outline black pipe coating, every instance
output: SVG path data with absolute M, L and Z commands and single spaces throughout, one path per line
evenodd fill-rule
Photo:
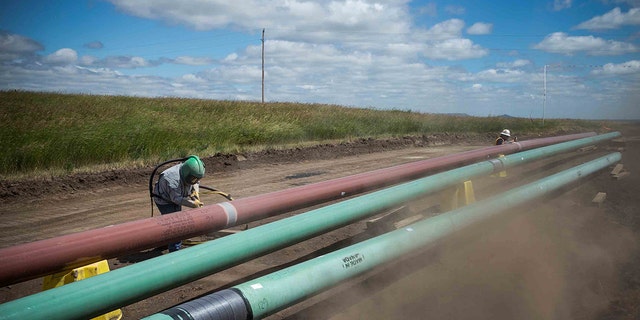
M 173 307 L 159 313 L 169 316 L 173 319 L 180 320 L 244 320 L 251 319 L 250 309 L 240 291 L 235 288 L 227 289 L 204 296 Z

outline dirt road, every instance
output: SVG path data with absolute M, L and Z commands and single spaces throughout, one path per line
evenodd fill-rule
M 620 180 L 612 179 L 607 171 L 588 179 L 581 185 L 538 204 L 530 210 L 521 209 L 466 231 L 433 248 L 393 265 L 388 266 L 273 315 L 271 319 L 386 319 L 409 318 L 538 319 L 635 319 L 640 316 L 640 272 L 636 266 L 640 261 L 640 228 L 638 186 L 640 151 L 640 127 L 625 127 L 623 162 L 631 174 Z M 3 194 L 17 193 L 0 206 L 0 248 L 7 246 L 149 217 L 151 210 L 147 187 L 150 170 L 146 168 L 132 172 L 109 172 L 99 177 L 77 176 L 61 182 L 51 181 L 33 182 L 32 186 L 3 185 Z M 241 198 L 486 146 L 477 141 L 463 145 L 440 139 L 429 141 L 359 141 L 352 144 L 325 145 L 307 150 L 271 151 L 259 155 L 221 156 L 206 160 L 209 173 L 202 183 L 231 193 L 236 198 Z M 124 319 L 137 319 L 211 291 L 215 291 L 311 257 L 325 250 L 331 250 L 375 235 L 361 222 L 279 251 L 123 308 Z M 487 179 L 475 182 L 477 198 L 487 197 L 501 189 L 531 181 L 607 151 L 600 148 L 592 151 L 576 152 L 511 172 L 504 180 Z M 0 288 L 0 303 L 41 291 L 41 279 Z M 110 268 L 117 269 L 162 253 L 150 250 L 139 254 L 110 260 Z M 591 205 L 592 196 L 601 191 L 609 195 L 601 207 Z M 218 195 L 204 194 L 203 201 L 209 204 L 226 200 Z M 413 208 L 424 207 L 423 203 L 414 203 Z

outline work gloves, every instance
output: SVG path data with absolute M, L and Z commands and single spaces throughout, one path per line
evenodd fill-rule
M 196 199 L 193 200 L 189 198 L 184 198 L 182 201 L 181 205 L 184 206 L 188 207 L 195 208 L 203 207 L 204 205 L 200 200 Z
M 190 207 L 195 208 L 203 207 L 204 206 L 203 202 L 200 201 L 199 194 L 199 188 L 198 184 L 194 184 L 196 185 L 193 185 L 193 191 L 189 196 L 188 198 L 184 199 L 182 205 Z
M 199 196 L 199 192 L 198 192 L 197 188 L 194 188 L 194 191 L 190 194 L 189 198 L 192 200 L 200 200 Z

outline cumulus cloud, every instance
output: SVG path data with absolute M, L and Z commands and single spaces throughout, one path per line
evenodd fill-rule
M 61 65 L 71 64 L 75 63 L 78 59 L 77 51 L 67 48 L 63 48 L 45 57 L 43 60 L 48 63 L 53 64 L 63 64 Z
M 406 7 L 394 2 L 372 2 L 365 0 L 319 1 L 281 0 L 268 1 L 252 0 L 233 2 L 222 0 L 200 1 L 186 6 L 171 0 L 141 0 L 137 1 L 117 0 L 109 0 L 119 9 L 131 15 L 185 25 L 198 30 L 210 30 L 230 27 L 247 32 L 255 32 L 258 26 L 265 27 L 272 38 L 294 41 L 332 41 L 342 38 L 342 42 L 355 41 L 380 41 L 386 38 L 391 39 L 399 34 L 407 34 L 410 29 L 410 18 Z
M 96 64 L 100 59 L 96 57 L 88 55 L 87 55 L 80 57 L 79 62 L 80 65 L 86 66 L 90 66 Z
M 385 46 L 384 54 L 390 55 L 398 57 L 402 57 L 408 59 L 409 59 L 424 50 L 424 45 L 419 43 L 413 42 L 415 43 L 390 43 Z
M 435 52 L 426 54 L 428 58 L 452 60 L 477 58 L 486 55 L 487 51 L 469 40 L 461 37 L 465 24 L 461 19 L 451 19 L 436 24 L 427 29 L 411 27 L 412 18 L 404 0 L 395 0 L 380 2 L 365 0 L 310 1 L 292 0 L 279 0 L 273 1 L 251 0 L 234 3 L 222 0 L 203 1 L 184 6 L 168 0 L 143 0 L 137 1 L 109 0 L 121 10 L 130 14 L 142 17 L 186 25 L 197 30 L 209 30 L 229 27 L 250 32 L 256 32 L 256 25 L 265 27 L 269 39 L 279 41 L 338 45 L 341 49 L 330 57 L 335 58 L 353 51 L 365 51 L 385 54 L 396 53 L 408 57 L 423 52 L 435 49 Z M 493 27 L 489 24 L 480 23 L 469 28 L 473 34 L 486 34 Z M 463 12 L 464 8 L 460 7 L 456 8 L 450 7 L 449 11 Z M 187 63 L 177 60 L 174 63 Z
M 457 60 L 481 58 L 489 53 L 487 49 L 485 49 L 469 40 L 470 39 L 449 39 L 444 41 L 438 42 L 428 45 L 423 54 L 426 57 L 432 59 Z
M 546 36 L 544 40 L 533 47 L 537 49 L 549 52 L 570 55 L 582 52 L 595 56 L 620 55 L 630 53 L 637 52 L 638 48 L 632 44 L 599 38 L 592 36 L 571 36 L 562 32 L 557 32 Z
M 20 35 L 8 33 L 8 32 L 0 30 L 0 53 L 33 53 L 39 51 L 44 50 L 44 46 L 37 42 L 29 38 Z
M 424 32 L 420 33 L 420 36 L 427 40 L 445 40 L 457 38 L 460 38 L 463 29 L 465 25 L 464 21 L 457 19 L 451 19 L 436 24 Z
M 44 50 L 44 46 L 37 42 L 29 38 L 19 35 L 0 30 L 0 61 L 12 60 L 29 56 L 35 56 L 36 52 Z
M 433 25 L 431 28 L 421 31 L 416 31 L 414 37 L 418 41 L 420 41 L 419 45 L 404 44 L 403 46 L 396 46 L 395 48 L 402 48 L 407 49 L 407 53 L 414 49 L 420 49 L 423 56 L 430 59 L 451 61 L 455 60 L 474 59 L 480 58 L 487 55 L 490 51 L 474 43 L 470 40 L 462 37 L 462 31 L 465 26 L 464 21 L 459 19 L 450 19 Z M 473 28 L 477 30 L 487 25 L 483 25 Z
M 631 8 L 627 13 L 623 13 L 618 6 L 604 15 L 595 17 L 576 26 L 575 29 L 599 30 L 606 29 L 617 29 L 626 25 L 640 25 L 640 8 Z
M 485 23 L 479 22 L 472 25 L 472 26 L 467 29 L 467 33 L 473 35 L 484 35 L 491 34 L 493 29 L 493 24 L 489 23 Z
M 239 56 L 238 55 L 238 54 L 234 52 L 226 56 L 223 60 L 226 61 L 233 61 L 237 60 Z
M 332 103 L 344 105 L 409 108 L 416 111 L 433 112 L 451 112 L 453 106 L 474 106 L 468 113 L 476 115 L 499 114 L 500 103 L 510 110 L 540 105 L 530 97 L 540 95 L 542 76 L 541 70 L 534 71 L 530 60 L 511 58 L 479 72 L 466 70 L 467 63 L 434 61 L 438 60 L 455 61 L 480 58 L 489 55 L 489 50 L 464 36 L 493 33 L 491 23 L 479 22 L 467 27 L 463 19 L 451 19 L 423 25 L 413 21 L 416 14 L 437 16 L 437 6 L 431 3 L 423 7 L 423 11 L 410 9 L 407 0 L 337 0 L 333 1 L 283 0 L 251 0 L 236 2 L 218 0 L 194 1 L 188 6 L 169 0 L 110 0 L 121 12 L 171 25 L 180 24 L 196 30 L 232 29 L 247 35 L 256 35 L 255 41 L 243 48 L 218 53 L 222 58 L 189 56 L 167 57 L 150 60 L 146 56 L 128 55 L 126 50 L 109 57 L 81 56 L 71 49 L 62 49 L 48 56 L 39 56 L 35 53 L 44 47 L 27 38 L 18 39 L 27 49 L 17 52 L 34 55 L 32 60 L 5 61 L 0 76 L 0 88 L 8 88 L 17 83 L 23 84 L 23 89 L 84 92 L 149 96 L 181 96 L 212 99 L 260 100 L 261 76 L 259 30 L 266 28 L 266 100 Z M 536 45 L 537 49 L 569 55 L 579 53 L 598 55 L 638 52 L 635 45 L 592 37 L 573 37 L 563 33 L 554 33 Z M 570 92 L 589 103 L 593 103 L 588 88 L 575 89 L 590 82 L 582 78 L 563 77 L 557 73 L 547 75 L 555 97 Z M 166 63 L 205 67 L 199 68 L 189 67 L 185 75 L 159 76 L 140 76 L 144 71 L 122 73 L 122 69 L 151 68 Z M 633 60 L 624 65 L 611 64 L 595 71 L 591 78 L 602 78 L 598 74 L 625 74 L 637 69 L 637 61 Z M 465 8 L 445 8 L 448 14 L 464 14 Z M 631 90 L 637 87 L 637 81 L 624 89 Z M 0 32 L 0 47 L 4 38 Z M 519 114 L 531 114 L 528 109 Z M 559 2 L 570 5 L 570 0 Z
M 606 75 L 615 75 L 636 74 L 640 74 L 640 61 L 636 60 L 633 60 L 619 64 L 608 63 L 603 66 L 602 69 L 597 69 L 592 71 L 591 74 Z

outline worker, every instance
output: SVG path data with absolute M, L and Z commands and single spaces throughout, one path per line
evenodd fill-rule
M 159 179 L 155 185 L 155 189 L 153 194 L 155 203 L 162 215 L 180 211 L 183 206 L 196 208 L 204 206 L 199 197 L 199 182 L 204 176 L 205 172 L 205 168 L 204 164 L 198 156 L 192 155 L 183 162 L 167 169 L 161 173 Z M 168 245 L 169 252 L 177 251 L 181 248 L 182 242 L 180 241 Z
M 500 134 L 500 136 L 496 139 L 495 144 L 496 145 L 501 145 L 506 143 L 517 142 L 517 137 L 513 136 L 513 138 L 511 137 L 511 133 L 509 129 L 504 129 Z

